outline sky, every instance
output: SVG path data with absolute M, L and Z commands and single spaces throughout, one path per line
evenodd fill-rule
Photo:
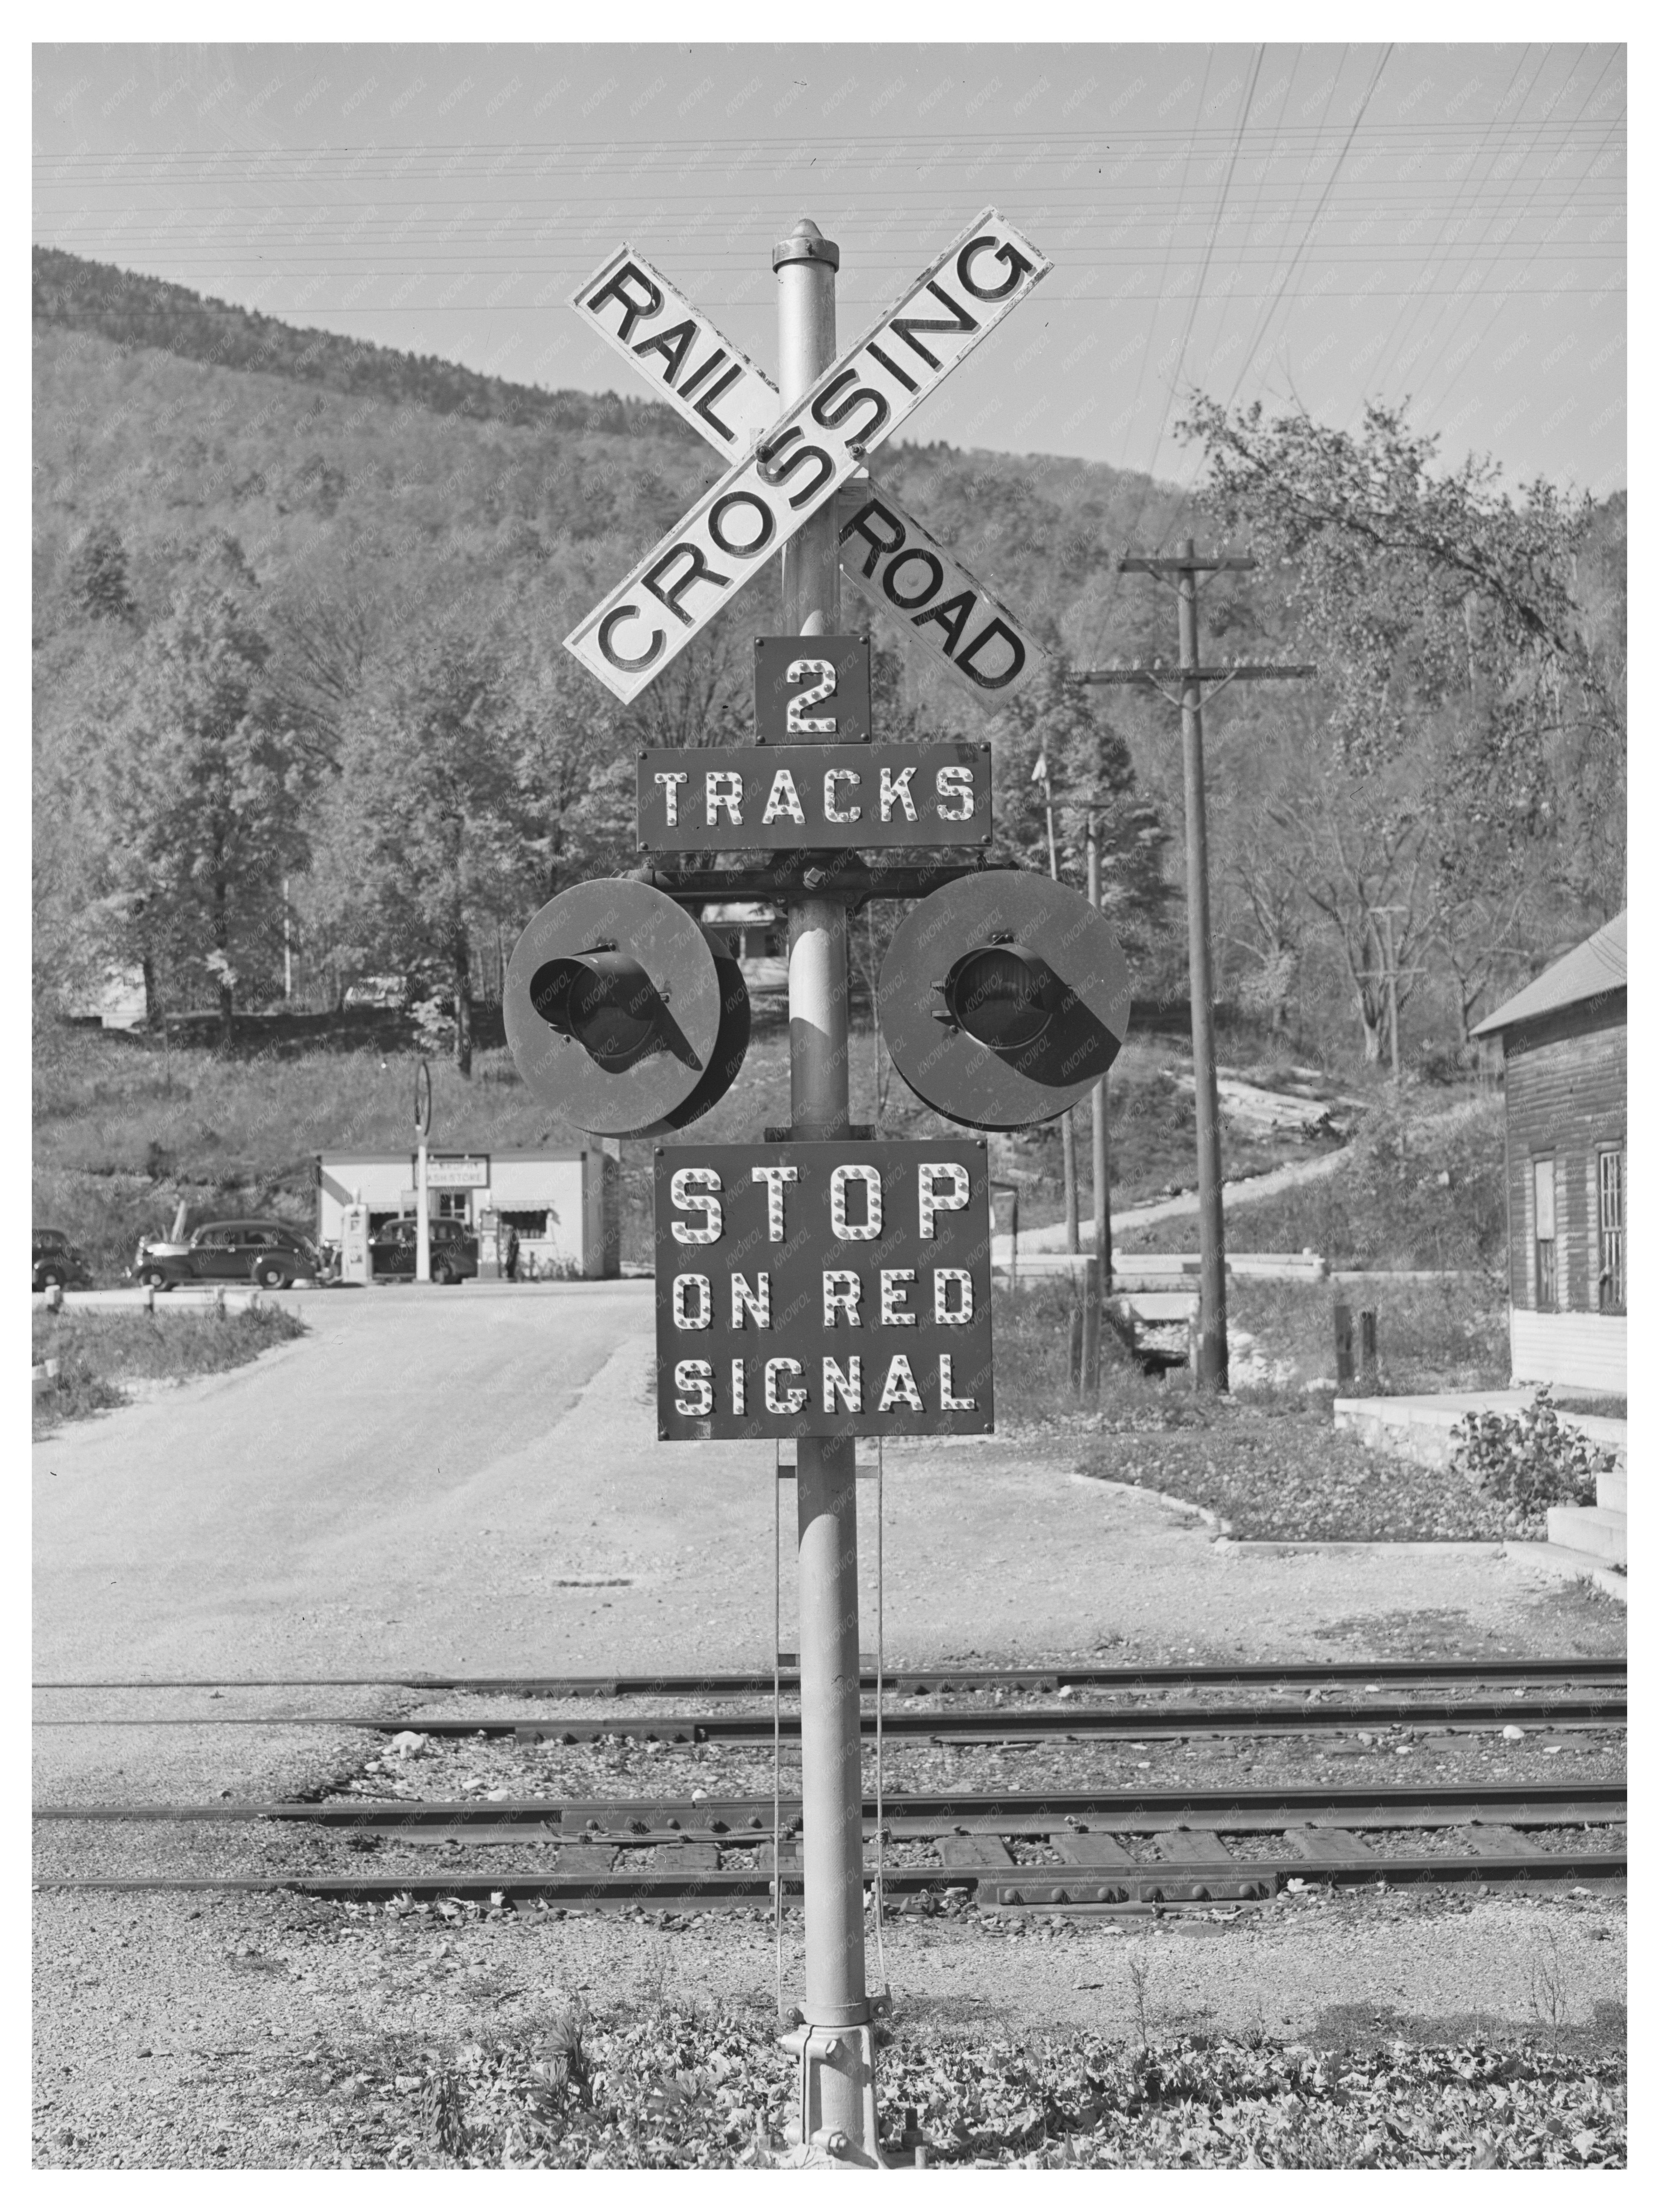
M 807 214 L 840 246 L 839 337 L 848 344 L 982 208 L 994 204 L 1051 257 L 1054 271 L 910 422 L 911 439 L 1099 460 L 1188 483 L 1200 463 L 1176 434 L 1189 391 L 1357 428 L 1368 399 L 1402 406 L 1449 461 L 1489 453 L 1512 484 L 1540 476 L 1602 495 L 1626 484 L 1626 50 L 1613 44 L 871 45 L 37 45 L 33 51 L 33 239 L 277 316 L 546 387 L 645 392 L 564 301 L 624 241 L 653 262 L 765 369 L 776 369 L 773 243 Z

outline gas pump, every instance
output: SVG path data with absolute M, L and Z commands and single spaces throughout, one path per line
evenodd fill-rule
M 368 1208 L 362 1202 L 360 1195 L 342 1209 L 338 1279 L 340 1283 L 368 1285 L 372 1280 L 372 1260 L 369 1247 L 370 1230 Z

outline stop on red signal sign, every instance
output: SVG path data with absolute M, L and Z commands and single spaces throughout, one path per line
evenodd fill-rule
M 990 1432 L 993 1427 L 989 1168 L 984 1141 L 951 1139 L 922 1142 L 834 1142 L 659 1147 L 655 1175 L 656 1298 L 659 1436 L 669 1439 Z

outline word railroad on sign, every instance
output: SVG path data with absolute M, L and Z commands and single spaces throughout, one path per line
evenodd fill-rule
M 933 1141 L 659 1147 L 656 1157 L 655 1207 L 659 1436 L 665 1439 L 989 1432 L 993 1426 L 989 1193 L 987 1149 L 981 1141 Z
M 619 698 L 629 702 L 712 620 L 772 554 L 861 472 L 866 453 L 892 434 L 1030 290 L 1053 264 L 993 209 L 987 209 L 793 405 L 783 410 L 775 387 L 649 264 L 624 247 L 572 296 L 574 308 L 733 463 L 674 529 L 567 638 L 566 647 Z M 842 526 L 842 564 L 862 590 L 900 617 L 908 635 L 937 647 L 938 660 L 975 696 L 1000 697 L 1031 668 L 1035 647 L 1016 621 L 889 495 L 864 481 Z

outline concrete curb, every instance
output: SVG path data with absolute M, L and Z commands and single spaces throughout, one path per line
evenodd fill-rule
M 1506 1540 L 1501 1548 L 1505 1564 L 1527 1568 L 1556 1580 L 1571 1582 L 1587 1581 L 1621 1604 L 1628 1605 L 1629 1583 L 1627 1575 L 1618 1572 L 1595 1554 L 1579 1552 L 1553 1543 L 1514 1539 Z
M 1261 1553 L 1281 1553 L 1395 1555 L 1404 1553 L 1501 1558 L 1504 1547 L 1502 1540 L 1243 1540 L 1224 1537 L 1218 1540 L 1227 1548 Z

